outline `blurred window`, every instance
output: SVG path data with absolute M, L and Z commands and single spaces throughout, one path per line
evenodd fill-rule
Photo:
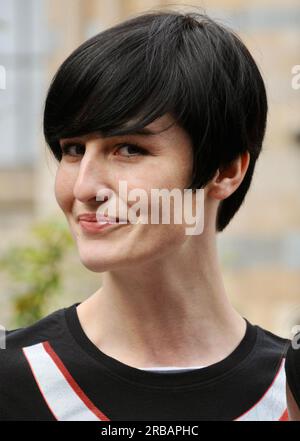
M 4 67 L 6 74 L 6 88 L 0 92 L 0 168 L 16 168 L 25 166 L 32 167 L 37 157 L 37 146 L 41 125 L 41 106 L 43 94 L 43 83 L 45 76 L 45 67 L 44 58 L 46 46 L 46 31 L 47 22 L 45 18 L 45 0 L 0 0 L 0 65 Z

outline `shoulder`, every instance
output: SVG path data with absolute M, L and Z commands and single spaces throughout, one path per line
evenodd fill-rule
M 51 313 L 45 317 L 39 320 L 33 324 L 26 327 L 11 330 L 7 330 L 5 336 L 5 348 L 8 350 L 20 348 L 42 342 L 54 338 L 63 333 L 64 327 L 64 314 L 65 308 L 62 308 Z
M 298 333 L 293 339 L 290 343 L 287 351 L 286 358 L 286 366 L 285 366 L 287 381 L 290 389 L 300 409 L 300 333 Z
M 24 348 L 49 340 L 55 339 L 60 335 L 64 333 L 64 328 L 63 324 L 64 316 L 64 309 L 55 311 L 33 324 L 23 328 L 12 329 L 5 332 L 4 344 L 0 350 L 0 387 L 8 381 L 8 376 L 12 382 L 21 376 L 22 372 L 26 371 L 25 367 L 27 366 L 25 356 Z
M 286 353 L 289 344 L 289 340 L 279 336 L 257 325 L 252 325 L 253 334 L 255 335 L 255 341 L 243 365 L 244 369 L 244 376 L 239 380 L 241 388 L 248 398 L 249 405 L 247 410 L 235 420 L 241 421 L 268 421 L 287 420 L 287 415 L 285 368 L 284 370 Z
M 282 337 L 276 334 L 257 325 L 258 333 L 260 340 L 260 347 L 266 356 L 277 356 L 285 358 L 290 344 L 290 340 Z
M 13 329 L 6 331 L 5 340 L 5 348 L 0 349 L 0 421 L 12 420 L 35 419 L 34 409 L 44 409 L 44 404 L 27 357 L 27 350 L 36 347 L 37 344 L 50 340 L 55 340 L 65 333 L 62 320 L 64 320 L 64 310 L 62 309 L 52 313 L 33 324 L 23 328 Z M 47 410 L 39 410 L 47 416 Z
M 26 394 L 26 389 L 31 381 L 31 376 L 30 369 L 21 349 L 1 349 L 0 352 L 0 421 L 8 419 L 12 412 L 12 407 L 18 414 L 18 409 L 22 404 L 22 396 Z
M 300 331 L 299 333 L 295 335 L 293 339 L 290 342 L 287 352 L 287 362 L 293 364 L 295 368 L 298 368 L 300 374 Z

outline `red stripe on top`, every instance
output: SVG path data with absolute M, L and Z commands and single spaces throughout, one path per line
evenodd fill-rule
M 274 384 L 276 379 L 279 375 L 284 363 L 285 359 L 283 356 L 280 367 L 277 372 L 271 384 L 264 393 L 258 401 L 249 409 L 241 415 L 240 416 L 236 418 L 236 420 L 240 418 L 249 412 L 255 407 L 257 406 L 259 402 L 261 402 L 267 393 L 272 387 Z M 282 417 L 284 415 L 283 413 Z
M 58 419 L 58 418 L 53 411 L 46 398 L 41 388 L 40 387 L 38 379 L 37 379 L 35 374 L 34 369 L 33 369 L 29 359 L 26 354 L 24 350 L 24 348 L 22 348 L 23 353 L 25 357 L 26 358 L 32 372 L 33 376 L 35 380 L 39 390 L 47 405 L 52 414 L 57 421 Z
M 46 351 L 52 359 L 67 381 L 74 391 L 89 409 L 99 418 L 106 421 L 110 421 L 110 419 L 99 409 L 94 405 L 77 383 L 72 376 L 59 357 L 53 349 L 48 341 L 42 343 Z
M 287 408 L 279 419 L 279 421 L 289 421 L 288 409 L 287 411 Z

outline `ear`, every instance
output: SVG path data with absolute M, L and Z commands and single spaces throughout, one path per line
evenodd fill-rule
M 250 155 L 248 150 L 240 155 L 234 160 L 229 164 L 219 169 L 218 170 L 215 176 L 209 185 L 209 189 L 207 194 L 213 198 L 221 200 L 225 199 L 231 195 L 238 188 L 242 181 L 245 175 L 249 165 L 250 159 Z

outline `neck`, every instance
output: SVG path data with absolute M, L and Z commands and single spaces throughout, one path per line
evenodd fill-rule
M 84 331 L 93 343 L 106 354 L 134 367 L 145 366 L 186 366 L 209 365 L 222 360 L 232 352 L 243 338 L 246 328 L 246 322 L 231 305 L 226 294 L 217 257 L 216 245 L 213 240 L 201 248 L 191 256 L 190 250 L 184 248 L 170 256 L 125 270 L 111 271 L 103 273 L 102 288 L 77 307 L 79 319 Z M 188 266 L 182 263 L 188 261 Z

